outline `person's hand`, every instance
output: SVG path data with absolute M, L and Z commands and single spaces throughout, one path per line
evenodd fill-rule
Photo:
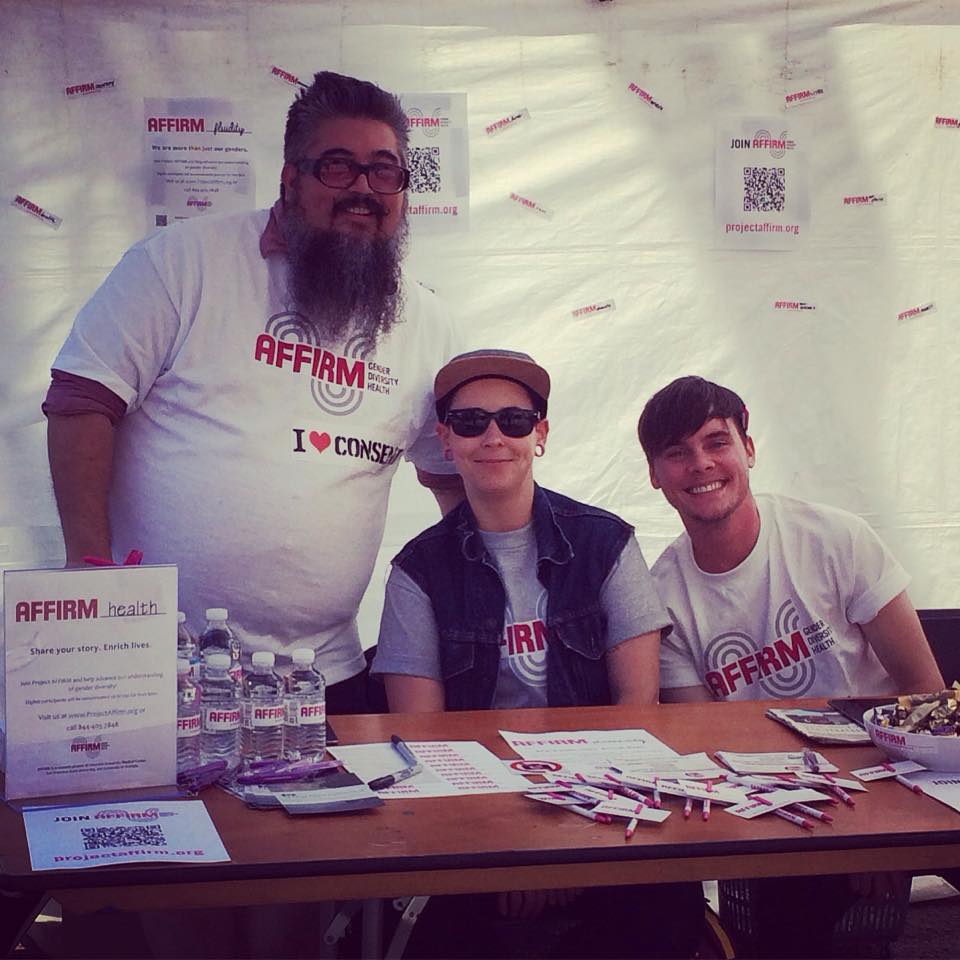
M 573 888 L 569 889 L 521 891 L 506 891 L 498 894 L 498 911 L 500 916 L 513 919 L 531 919 L 540 916 L 546 907 L 565 907 L 574 901 L 582 892 L 582 888 Z
M 874 899 L 888 899 L 905 900 L 908 895 L 911 882 L 911 874 L 907 872 L 886 871 L 882 872 L 855 874 L 848 875 L 851 890 L 860 897 L 868 897 Z

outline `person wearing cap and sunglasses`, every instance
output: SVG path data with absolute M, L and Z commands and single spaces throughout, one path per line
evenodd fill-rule
M 481 350 L 455 357 L 439 371 L 434 382 L 439 439 L 462 478 L 467 500 L 404 547 L 394 559 L 388 582 L 373 675 L 382 676 L 391 710 L 406 712 L 656 702 L 660 634 L 668 623 L 631 527 L 615 515 L 538 486 L 533 478 L 533 461 L 545 452 L 549 429 L 546 417 L 551 378 L 526 354 L 502 350 Z M 421 919 L 424 940 L 412 944 L 413 955 L 503 955 L 504 950 L 523 952 L 524 937 L 548 936 L 542 927 L 527 927 L 527 921 L 551 907 L 563 907 L 582 922 L 564 933 L 564 948 L 572 957 L 601 949 L 604 956 L 690 956 L 696 946 L 704 907 L 698 884 L 590 890 L 567 906 L 570 894 L 559 891 L 516 891 L 499 895 L 494 902 L 476 897 L 434 899 Z M 431 925 L 431 912 L 447 919 Z M 436 939 L 440 927 L 451 935 Z
M 399 98 L 366 81 L 321 71 L 288 108 L 279 199 L 272 209 L 201 217 L 160 230 L 130 249 L 79 315 L 55 362 L 46 404 L 51 472 L 62 523 L 68 565 L 80 565 L 86 555 L 108 558 L 138 547 L 148 563 L 178 563 L 181 607 L 190 621 L 202 625 L 205 607 L 227 607 L 247 658 L 255 650 L 272 650 L 283 667 L 296 647 L 310 645 L 327 680 L 327 708 L 333 714 L 366 710 L 366 666 L 355 619 L 382 540 L 388 495 L 398 459 L 404 454 L 447 510 L 463 496 L 453 465 L 444 461 L 433 427 L 431 386 L 436 369 L 457 351 L 459 337 L 433 293 L 404 276 L 408 124 Z
M 661 647 L 661 698 L 663 702 L 889 695 L 940 690 L 944 683 L 907 592 L 908 575 L 865 521 L 845 511 L 784 496 L 752 493 L 749 475 L 756 457 L 746 404 L 734 391 L 694 375 L 675 379 L 646 402 L 637 430 L 648 462 L 650 482 L 677 511 L 686 531 L 656 560 L 652 572 L 674 628 Z M 859 894 L 901 898 L 910 890 L 907 878 L 893 873 L 849 877 L 769 878 L 756 882 L 751 917 L 759 957 L 815 957 L 828 955 L 834 923 Z

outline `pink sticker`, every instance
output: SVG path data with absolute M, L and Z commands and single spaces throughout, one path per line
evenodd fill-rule
M 54 229 L 58 229 L 63 219 L 39 206 L 21 195 L 17 194 L 13 200 L 11 200 L 11 205 L 38 219 Z
M 664 110 L 663 105 L 658 101 L 647 91 L 632 81 L 628 86 L 628 90 L 640 99 L 656 109 L 662 111 Z

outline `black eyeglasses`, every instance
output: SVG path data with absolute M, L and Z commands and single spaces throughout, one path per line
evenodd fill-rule
M 302 158 L 296 165 L 298 170 L 312 175 L 326 186 L 333 188 L 346 189 L 352 186 L 361 174 L 365 175 L 372 191 L 383 194 L 395 194 L 407 189 L 410 174 L 408 170 L 396 164 L 378 161 L 368 164 L 362 164 L 348 158 L 340 157 Z
M 491 412 L 478 408 L 467 408 L 451 410 L 447 413 L 444 421 L 459 437 L 477 437 L 485 432 L 491 420 L 495 420 L 502 435 L 513 438 L 527 437 L 541 418 L 538 411 L 514 407 L 506 407 L 495 412 Z

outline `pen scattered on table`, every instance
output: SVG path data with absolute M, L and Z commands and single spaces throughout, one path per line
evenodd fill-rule
M 279 783 L 286 783 L 314 779 L 341 769 L 344 763 L 339 760 L 320 761 L 308 760 L 293 761 L 271 760 L 261 760 L 251 763 L 249 769 L 237 776 L 237 782 L 244 785 Z
M 410 778 L 422 772 L 422 768 L 413 752 L 405 742 L 398 736 L 394 734 L 391 738 L 391 744 L 408 766 L 394 772 L 371 780 L 368 784 L 369 788 L 375 791 L 385 789 Z
M 212 785 L 222 778 L 226 772 L 228 765 L 226 760 L 220 759 L 183 770 L 177 776 L 177 785 L 192 794 L 196 794 L 207 787 Z

